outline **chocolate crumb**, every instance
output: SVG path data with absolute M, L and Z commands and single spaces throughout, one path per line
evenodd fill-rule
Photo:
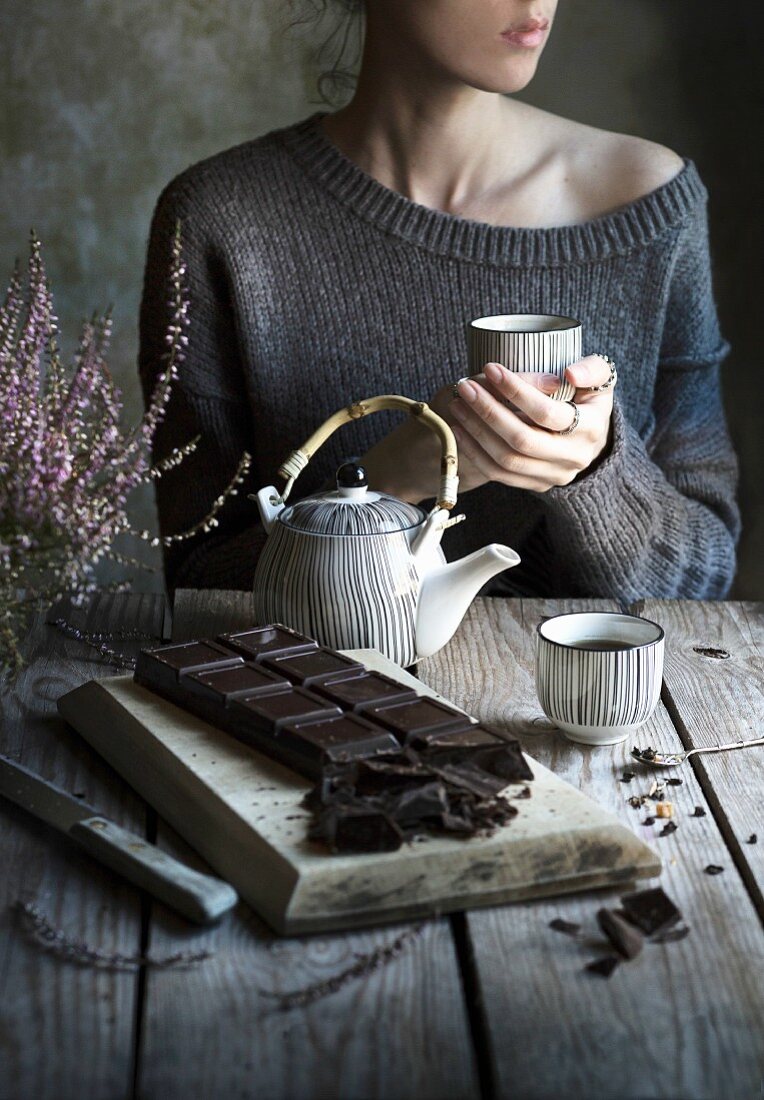
M 701 806 L 695 806 L 693 813 L 689 816 L 698 817 L 702 817 L 706 816 L 706 810 Z
M 758 838 L 756 833 L 752 833 L 747 839 L 746 843 L 751 844 L 757 844 Z
M 676 831 L 678 827 L 674 821 L 669 820 L 660 831 L 659 836 L 667 836 Z
M 587 964 L 585 968 L 588 972 L 598 975 L 608 979 L 619 964 L 620 960 L 616 955 L 608 955 L 595 960 Z
M 624 771 L 620 779 L 621 783 L 628 783 L 632 781 L 635 776 L 635 773 L 629 770 L 624 770 Z
M 706 874 L 713 875 L 717 875 L 723 873 L 724 869 L 722 866 L 712 864 L 708 864 L 704 869 Z
M 549 924 L 549 928 L 564 934 L 573 936 L 577 935 L 580 930 L 580 924 L 567 921 L 561 918 L 554 918 Z
M 628 959 L 634 959 L 641 951 L 644 944 L 644 939 L 641 932 L 615 912 L 606 908 L 600 908 L 597 913 L 597 920 L 600 927 L 618 953 Z

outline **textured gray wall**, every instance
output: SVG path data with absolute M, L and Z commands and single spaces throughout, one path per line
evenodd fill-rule
M 146 237 L 153 204 L 164 183 L 185 166 L 209 154 L 315 111 L 315 69 L 311 55 L 323 31 L 286 31 L 290 8 L 286 0 L 108 0 L 28 0 L 12 3 L 0 5 L 0 210 L 0 277 L 10 270 L 14 256 L 25 253 L 29 227 L 34 225 L 42 239 L 62 324 L 65 349 L 71 349 L 80 318 L 114 301 L 115 333 L 111 363 L 135 417 L 140 407 L 135 371 L 137 314 Z M 764 523 L 760 415 L 750 397 L 760 352 L 756 335 L 762 290 L 760 201 L 761 156 L 745 125 L 754 126 L 756 39 L 751 0 L 736 8 L 736 26 L 718 40 L 718 6 L 699 0 L 560 0 L 558 23 L 540 71 L 525 97 L 544 107 L 592 124 L 651 137 L 695 158 L 712 192 L 712 233 L 723 327 L 735 350 L 724 381 L 728 412 L 742 460 L 745 522 L 738 593 L 763 598 Z M 135 502 L 136 522 L 151 523 L 151 503 L 146 494 Z

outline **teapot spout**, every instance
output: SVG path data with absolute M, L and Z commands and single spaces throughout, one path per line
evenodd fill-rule
M 514 550 L 499 544 L 491 544 L 454 562 L 436 566 L 428 570 L 421 583 L 417 613 L 416 632 L 417 658 L 430 656 L 446 644 L 453 635 L 472 601 L 483 584 L 498 573 L 519 564 L 521 558 Z

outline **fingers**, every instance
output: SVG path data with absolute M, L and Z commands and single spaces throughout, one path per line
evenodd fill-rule
M 522 376 L 512 372 L 497 364 L 486 364 L 485 375 L 492 385 L 512 407 L 527 415 L 535 424 L 552 432 L 564 431 L 571 423 L 571 410 L 565 402 L 556 401 Z M 481 418 L 489 423 L 493 420 L 502 424 L 500 413 L 501 406 L 496 402 L 491 403 L 484 390 L 477 386 L 468 379 L 458 385 L 458 394 Z M 492 408 L 491 404 L 498 405 L 498 409 Z
M 590 355 L 569 366 L 565 372 L 566 379 L 578 389 L 586 391 L 590 388 L 604 385 L 610 377 L 611 371 L 610 364 L 600 355 Z M 589 400 L 609 395 L 612 401 L 612 391 L 604 391 L 600 394 L 586 393 L 577 394 L 576 400 Z
M 536 472 L 531 462 L 559 463 L 571 468 L 575 467 L 577 454 L 555 432 L 541 431 L 536 423 L 527 423 L 521 416 L 494 399 L 487 392 L 470 381 L 464 381 L 458 387 L 460 398 L 451 402 L 450 411 L 452 416 L 495 462 L 506 469 L 517 470 L 521 467 Z M 556 405 L 555 411 L 563 428 L 569 427 L 573 418 L 573 410 L 566 404 L 549 402 Z
M 518 455 L 512 464 L 514 468 L 510 470 L 496 462 L 472 436 L 458 424 L 453 428 L 459 449 L 460 459 L 465 458 L 468 462 L 470 469 L 477 471 L 483 482 L 497 482 L 519 488 L 545 493 L 553 484 L 568 484 L 576 475 L 577 471 L 569 470 L 560 470 L 555 478 L 549 463 L 541 463 L 536 460 L 525 460 L 523 456 Z M 524 461 L 529 463 L 523 468 Z

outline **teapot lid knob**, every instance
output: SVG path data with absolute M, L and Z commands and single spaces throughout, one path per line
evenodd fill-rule
M 338 490 L 357 489 L 366 489 L 368 486 L 368 479 L 365 469 L 358 462 L 351 460 L 343 464 L 337 469 L 336 476 L 336 485 Z

